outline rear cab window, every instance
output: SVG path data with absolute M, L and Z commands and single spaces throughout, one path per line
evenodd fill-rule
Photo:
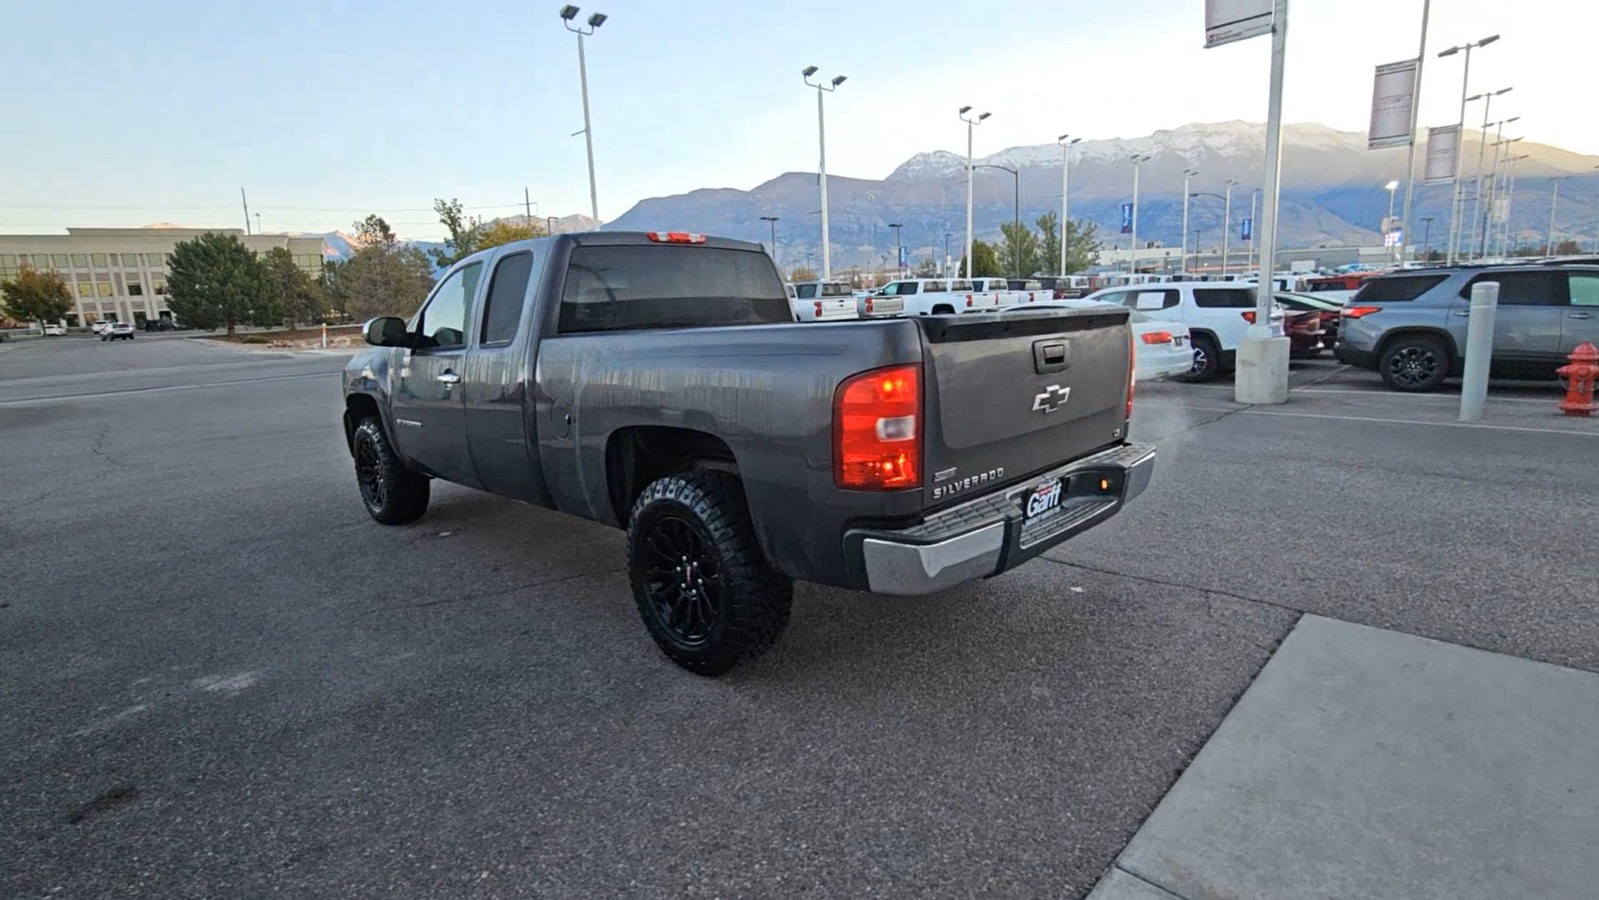
M 797 299 L 813 299 L 816 295 L 817 285 L 812 283 L 804 283 L 796 286 L 795 289 Z
M 829 297 L 841 297 L 850 296 L 851 292 L 850 287 L 847 283 L 841 282 L 826 282 L 821 285 L 821 294 L 824 298 Z
M 1380 277 L 1367 280 L 1354 296 L 1351 302 L 1406 302 L 1414 300 L 1449 278 L 1448 274 L 1431 274 L 1429 275 L 1409 275 Z
M 731 248 L 660 245 L 577 246 L 571 253 L 559 310 L 559 332 L 572 333 L 657 328 L 677 328 L 785 323 L 793 321 L 786 290 L 769 258 L 762 252 Z

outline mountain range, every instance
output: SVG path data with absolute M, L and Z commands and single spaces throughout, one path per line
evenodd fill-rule
M 1127 237 L 1119 233 L 1122 203 L 1132 202 L 1133 156 L 1149 155 L 1140 172 L 1139 239 L 1175 247 L 1182 241 L 1183 171 L 1197 169 L 1189 189 L 1206 195 L 1191 199 L 1190 247 L 1220 247 L 1224 204 L 1224 184 L 1233 179 L 1231 242 L 1237 247 L 1241 220 L 1249 215 L 1252 193 L 1261 184 L 1265 142 L 1263 125 L 1235 121 L 1188 125 L 1138 138 L 1083 141 L 1070 148 L 1070 214 L 1096 224 L 1104 245 L 1126 247 Z M 1280 240 L 1285 248 L 1378 245 L 1390 197 L 1384 185 L 1404 172 L 1406 148 L 1367 150 L 1365 135 L 1316 124 L 1291 124 L 1284 127 Z M 829 176 L 830 235 L 834 268 L 890 264 L 896 237 L 888 223 L 898 223 L 911 261 L 948 253 L 959 257 L 964 236 L 965 158 L 946 151 L 917 152 L 882 180 Z M 819 200 L 816 173 L 788 172 L 750 189 L 712 188 L 644 200 L 604 227 L 625 230 L 690 230 L 769 243 L 769 225 L 761 216 L 777 216 L 777 256 L 785 267 L 820 258 Z M 1556 219 L 1556 238 L 1599 238 L 1599 158 L 1523 141 L 1514 145 L 1516 153 L 1529 155 L 1519 165 L 1510 222 L 1515 240 L 1542 243 L 1548 228 L 1554 178 L 1563 176 Z M 974 161 L 1017 171 L 978 170 L 974 180 L 974 230 L 980 239 L 997 240 L 1001 223 L 1012 219 L 1019 190 L 1021 220 L 1030 224 L 1043 213 L 1060 209 L 1062 148 L 1055 143 L 1009 148 Z M 1418 177 L 1412 241 L 1440 248 L 1447 241 L 1451 185 L 1422 186 Z M 1474 173 L 1481 143 L 1473 132 L 1464 143 L 1466 194 L 1475 196 Z M 1417 170 L 1423 165 L 1424 148 L 1418 146 Z

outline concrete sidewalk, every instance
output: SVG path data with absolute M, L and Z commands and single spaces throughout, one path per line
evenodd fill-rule
M 1315 616 L 1305 616 L 1090 896 L 1091 900 L 1199 900 L 1203 898 L 1592 898 L 1599 889 L 1599 675 Z

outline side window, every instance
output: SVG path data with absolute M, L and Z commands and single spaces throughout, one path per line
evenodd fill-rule
M 945 282 L 939 281 L 926 282 L 926 293 L 942 293 L 947 291 Z
M 902 296 L 916 294 L 919 286 L 916 282 L 900 282 L 895 293 Z
M 482 268 L 482 263 L 474 263 L 455 272 L 437 289 L 429 302 L 419 314 L 416 331 L 421 337 L 420 348 L 450 348 L 464 346 L 469 304 L 477 286 Z
M 1569 286 L 1570 302 L 1572 306 L 1599 307 L 1599 273 L 1578 273 L 1574 272 L 1569 275 Z
M 1223 288 L 1219 289 L 1194 289 L 1195 304 L 1201 308 L 1252 308 L 1255 304 L 1252 289 Z
M 1531 306 L 1560 305 L 1564 300 L 1559 295 L 1558 279 L 1561 273 L 1545 271 L 1513 271 L 1482 274 L 1475 277 L 1461 290 L 1461 297 L 1469 299 L 1474 285 L 1486 282 L 1498 282 L 1500 286 L 1498 305 Z
M 488 344 L 509 342 L 515 338 L 524 307 L 528 284 L 533 264 L 533 254 L 529 252 L 518 252 L 505 257 L 496 264 L 485 304 L 480 344 Z

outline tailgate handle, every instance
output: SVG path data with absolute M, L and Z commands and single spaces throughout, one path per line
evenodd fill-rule
M 1068 367 L 1068 344 L 1062 340 L 1042 340 L 1034 343 L 1033 350 L 1035 365 L 1035 371 L 1039 374 L 1048 374 L 1061 371 Z

